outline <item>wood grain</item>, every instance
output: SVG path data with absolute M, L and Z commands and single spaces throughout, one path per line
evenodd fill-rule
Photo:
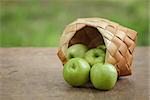
M 72 87 L 66 83 L 63 79 L 62 74 L 62 65 L 60 61 L 56 55 L 56 49 L 54 48 L 1 48 L 0 51 L 0 100 L 149 100 L 149 96 L 150 96 L 149 92 L 150 88 L 149 88 L 148 84 L 150 80 L 148 72 L 149 72 L 149 65 L 148 63 L 150 58 L 149 53 L 150 55 L 150 50 L 149 52 L 150 47 L 139 47 L 135 49 L 135 53 L 133 65 L 132 69 L 133 71 L 133 75 L 128 77 L 124 77 L 120 78 L 114 88 L 110 91 L 101 91 L 94 89 L 90 83 L 87 84 L 81 88 L 76 88 Z

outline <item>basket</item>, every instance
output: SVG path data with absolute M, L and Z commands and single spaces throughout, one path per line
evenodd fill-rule
M 106 19 L 98 18 L 80 18 L 68 25 L 66 27 L 60 39 L 60 42 L 57 54 L 63 64 L 65 64 L 67 61 L 66 56 L 66 52 L 68 47 L 74 44 L 81 43 L 86 45 L 90 48 L 94 48 L 99 45 L 101 44 L 105 44 L 106 46 L 106 50 L 105 63 L 109 63 L 114 65 L 116 67 L 118 74 L 118 76 L 127 76 L 132 74 L 131 69 L 133 57 L 133 53 L 135 46 L 135 42 L 137 34 L 137 32 L 128 28 L 122 26 L 117 23 L 110 21 Z

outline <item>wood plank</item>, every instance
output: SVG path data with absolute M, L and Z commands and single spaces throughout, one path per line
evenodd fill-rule
M 66 83 L 63 79 L 62 72 L 63 67 L 60 61 L 56 55 L 56 48 L 0 48 L 0 100 L 148 100 L 150 95 L 149 92 L 149 88 L 148 84 L 150 80 L 148 75 L 149 69 L 148 60 L 150 59 L 149 52 L 150 47 L 138 47 L 135 49 L 135 53 L 133 65 L 133 75 L 128 77 L 124 77 L 120 78 L 115 86 L 112 90 L 108 91 L 101 91 L 94 89 L 92 85 L 89 83 L 84 86 L 85 87 L 80 88 L 76 88 L 72 87 Z

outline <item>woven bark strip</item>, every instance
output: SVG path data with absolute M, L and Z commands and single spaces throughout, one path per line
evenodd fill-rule
M 105 44 L 106 46 L 106 52 L 105 63 L 109 63 L 114 65 L 116 68 L 118 72 L 118 76 L 125 76 L 130 75 L 132 74 L 131 69 L 133 57 L 133 53 L 135 46 L 135 42 L 137 34 L 137 32 L 128 28 L 122 26 L 117 23 L 110 21 L 106 19 L 98 18 L 80 18 L 68 25 L 66 27 L 60 39 L 60 43 L 57 55 L 59 55 L 58 56 L 64 65 L 67 62 L 66 55 L 67 48 L 72 45 L 77 43 L 81 43 L 86 45 L 90 48 L 93 48 L 101 44 Z

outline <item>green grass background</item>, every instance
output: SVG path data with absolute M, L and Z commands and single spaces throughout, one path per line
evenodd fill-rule
M 106 18 L 113 21 L 120 23 L 122 25 L 126 26 L 135 30 L 138 32 L 138 37 L 137 42 L 138 46 L 146 46 L 150 45 L 149 38 L 150 38 L 148 28 L 148 0 L 1 0 L 0 3 L 0 47 L 16 47 L 20 46 L 41 47 L 54 47 L 58 46 L 59 40 L 60 37 L 66 25 L 75 20 L 78 18 L 85 17 L 99 17 Z

